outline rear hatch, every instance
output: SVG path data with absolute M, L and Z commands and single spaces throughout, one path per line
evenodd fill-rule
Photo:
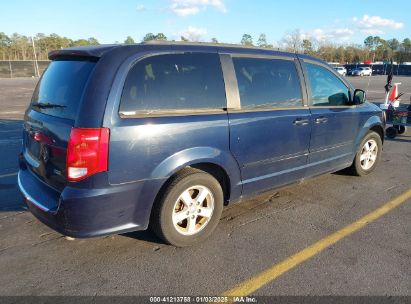
M 95 61 L 69 59 L 71 60 L 56 60 L 51 62 L 41 78 L 33 94 L 32 101 L 25 115 L 23 141 L 23 153 L 28 169 L 32 171 L 37 177 L 57 190 L 61 191 L 66 184 L 66 168 L 67 146 L 71 130 L 75 123 L 86 86 L 92 72 L 95 66 Z

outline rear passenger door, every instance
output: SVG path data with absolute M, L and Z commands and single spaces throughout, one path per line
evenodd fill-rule
M 310 135 L 310 111 L 304 104 L 304 95 L 300 76 L 301 72 L 298 63 L 293 55 L 288 56 L 274 56 L 265 57 L 258 56 L 221 55 L 226 82 L 227 97 L 229 104 L 228 112 L 230 131 L 230 148 L 241 168 L 244 194 L 256 192 L 295 181 L 303 177 L 307 160 Z M 235 75 L 229 75 L 233 70 Z M 231 79 L 231 84 L 226 81 Z
M 356 136 L 359 132 L 360 120 L 360 115 L 356 106 L 351 101 L 351 88 L 338 76 L 328 67 L 318 62 L 308 60 L 304 59 L 303 65 L 308 89 L 309 103 L 313 121 L 310 145 L 309 168 L 307 175 L 316 175 L 350 165 L 353 159 L 354 147 Z

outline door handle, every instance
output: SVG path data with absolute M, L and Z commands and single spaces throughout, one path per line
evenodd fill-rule
M 297 126 L 304 126 L 309 124 L 309 120 L 307 119 L 296 118 L 298 119 L 294 120 L 293 124 Z
M 315 119 L 315 123 L 320 124 L 328 122 L 328 118 L 326 117 L 321 116 Z

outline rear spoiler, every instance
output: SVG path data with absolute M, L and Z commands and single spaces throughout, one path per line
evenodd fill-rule
M 100 45 L 98 46 L 92 46 L 76 47 L 58 50 L 56 50 L 49 52 L 48 57 L 51 60 L 61 60 L 68 59 L 85 60 L 89 60 L 96 61 L 106 53 L 114 48 L 118 47 L 118 45 Z

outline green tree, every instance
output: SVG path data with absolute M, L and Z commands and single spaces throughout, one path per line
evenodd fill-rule
M 303 39 L 302 43 L 302 47 L 305 54 L 313 55 L 312 54 L 314 53 L 312 43 L 309 39 Z
M 9 47 L 11 43 L 11 39 L 3 32 L 0 32 L 0 47 Z
M 155 40 L 167 41 L 167 37 L 162 33 L 158 33 L 155 37 Z
M 127 36 L 126 40 L 123 42 L 126 44 L 134 44 L 135 43 L 134 39 L 130 36 Z
M 411 40 L 409 38 L 405 38 L 402 43 L 403 44 L 401 44 L 404 49 L 405 52 L 408 53 L 411 51 Z
M 84 39 L 79 39 L 74 41 L 73 40 L 72 46 L 87 46 L 88 44 L 88 40 Z
M 28 56 L 28 52 L 29 48 L 31 48 L 29 40 L 27 36 L 21 35 L 17 33 L 13 33 L 10 38 L 11 41 L 10 48 L 12 55 L 12 59 L 17 60 L 19 59 L 23 60 L 27 60 L 29 55 Z
M 397 51 L 400 45 L 400 42 L 396 39 L 394 38 L 389 40 L 388 39 L 387 43 L 390 48 L 393 52 Z
M 211 42 L 217 44 L 219 43 L 217 39 L 218 38 L 213 38 L 212 37 Z
M 167 39 L 167 38 L 163 33 L 159 33 L 156 35 L 152 33 L 148 33 L 144 36 L 143 41 L 144 42 L 146 42 L 156 40 L 166 41 Z
M 152 40 L 156 40 L 156 35 L 155 35 L 152 33 L 148 33 L 144 36 L 143 41 L 143 42 L 152 41 Z
M 368 36 L 364 41 L 364 45 L 371 51 L 373 51 L 375 49 L 374 42 L 374 37 L 372 36 Z
M 4 32 L 0 32 L 0 52 L 2 60 L 6 60 L 7 54 L 8 56 L 10 46 L 11 44 L 11 40 Z
M 253 39 L 251 35 L 247 34 L 243 34 L 241 41 L 241 44 L 247 46 L 253 46 Z
M 88 44 L 91 45 L 98 45 L 100 44 L 96 38 L 92 37 L 91 37 L 87 39 Z
M 268 45 L 266 35 L 263 33 L 261 33 L 257 41 L 257 45 L 260 47 L 266 48 Z

